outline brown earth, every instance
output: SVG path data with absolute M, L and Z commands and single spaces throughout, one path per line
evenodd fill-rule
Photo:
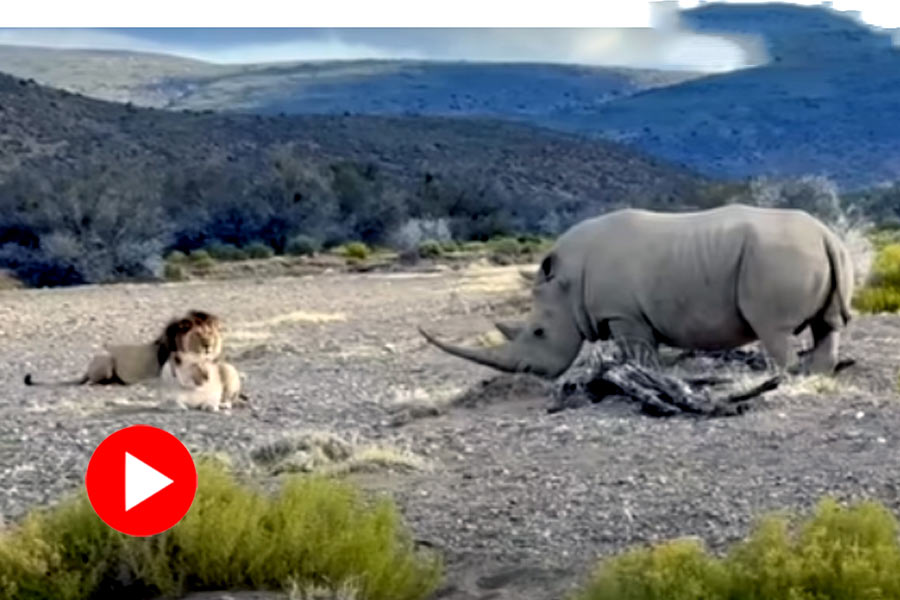
M 897 367 L 900 357 L 900 317 L 858 317 L 850 327 L 842 352 L 860 362 L 837 379 L 796 379 L 768 396 L 746 415 L 724 419 L 653 418 L 637 414 L 634 406 L 612 401 L 550 415 L 546 385 L 531 378 L 505 376 L 441 353 L 423 342 L 415 327 L 425 323 L 447 340 L 481 343 L 493 320 L 513 316 L 525 306 L 517 267 L 472 266 L 435 272 L 337 273 L 310 276 L 0 291 L 0 516 L 9 521 L 79 485 L 92 449 L 113 430 L 139 422 L 167 428 L 194 450 L 228 453 L 236 465 L 250 467 L 252 449 L 309 430 L 413 452 L 421 469 L 384 469 L 348 475 L 367 488 L 393 493 L 417 539 L 442 551 L 448 565 L 447 584 L 438 597 L 455 600 L 487 599 L 556 600 L 580 581 L 598 557 L 635 545 L 683 535 L 698 535 L 716 549 L 745 534 L 754 517 L 771 509 L 807 509 L 826 493 L 843 499 L 876 498 L 900 510 L 895 463 L 900 448 Z M 87 358 L 105 342 L 152 338 L 163 321 L 191 306 L 220 314 L 229 329 L 225 353 L 247 376 L 246 387 L 257 409 L 220 414 L 158 410 L 153 385 L 54 389 L 24 387 L 22 377 L 28 371 L 66 379 L 81 373 Z M 404 407 L 443 406 L 436 417 L 403 419 Z M 446 408 L 450 401 L 465 391 L 468 403 Z

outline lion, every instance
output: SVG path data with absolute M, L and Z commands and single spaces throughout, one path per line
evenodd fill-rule
M 173 320 L 166 327 L 165 334 L 170 352 L 176 352 L 197 355 L 207 360 L 216 360 L 221 357 L 223 346 L 223 339 L 221 321 L 217 316 L 201 311 L 191 310 L 181 320 Z
M 209 359 L 195 353 L 175 351 L 164 366 L 161 375 L 161 391 L 181 409 L 196 408 L 216 412 L 222 409 L 228 410 L 234 406 L 248 403 L 249 399 L 242 391 L 242 383 L 240 373 L 232 364 L 220 359 Z
M 105 385 L 109 384 L 130 385 L 158 377 L 171 354 L 176 351 L 190 352 L 213 359 L 218 359 L 222 351 L 223 341 L 220 318 L 204 311 L 191 310 L 182 319 L 173 319 L 154 341 L 144 344 L 104 345 L 105 353 L 93 356 L 85 373 L 77 379 L 54 382 L 35 381 L 30 373 L 24 376 L 24 385 L 62 386 L 92 384 Z

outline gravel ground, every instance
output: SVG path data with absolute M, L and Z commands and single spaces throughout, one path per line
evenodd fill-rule
M 147 423 L 171 430 L 192 449 L 227 453 L 239 464 L 248 464 L 251 449 L 308 429 L 411 449 L 431 463 L 430 471 L 354 475 L 362 485 L 394 494 L 417 538 L 431 543 L 446 555 L 449 581 L 438 597 L 454 600 L 486 599 L 555 600 L 580 581 L 598 557 L 637 544 L 684 535 L 698 535 L 716 549 L 745 534 L 755 516 L 770 509 L 809 508 L 826 492 L 842 499 L 877 498 L 900 510 L 895 464 L 900 448 L 900 400 L 897 396 L 900 317 L 858 317 L 849 329 L 841 352 L 860 361 L 834 381 L 798 380 L 766 396 L 756 409 L 739 417 L 707 420 L 684 418 L 657 419 L 637 414 L 634 407 L 612 401 L 550 415 L 544 386 L 530 378 L 501 375 L 442 353 L 424 343 L 414 326 L 427 323 L 446 339 L 470 344 L 491 328 L 492 319 L 512 316 L 521 304 L 517 267 L 476 267 L 428 273 L 328 274 L 295 278 L 1 291 L 0 302 L 0 516 L 13 521 L 31 506 L 48 503 L 80 483 L 91 451 L 108 433 L 133 423 Z M 56 378 L 76 377 L 103 342 L 151 339 L 164 320 L 195 306 L 219 314 L 227 325 L 226 354 L 247 376 L 246 386 L 258 409 L 219 414 L 158 410 L 152 386 L 47 389 L 25 387 L 21 379 L 28 370 Z M 471 403 L 399 425 L 395 413 L 405 403 L 442 402 L 468 389 Z

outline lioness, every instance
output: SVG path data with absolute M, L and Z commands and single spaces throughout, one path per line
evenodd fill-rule
M 193 353 L 176 352 L 172 353 L 163 368 L 160 378 L 162 394 L 182 409 L 195 408 L 217 412 L 221 409 L 229 409 L 236 405 L 245 403 L 249 400 L 242 392 L 242 384 L 239 372 L 233 365 L 221 359 L 211 360 Z
M 30 373 L 24 376 L 25 385 L 44 385 L 59 386 L 93 384 L 116 384 L 127 385 L 158 377 L 163 366 L 173 351 L 185 351 L 215 359 L 221 355 L 223 345 L 220 320 L 214 315 L 202 311 L 190 310 L 184 318 L 172 320 L 158 338 L 147 344 L 105 345 L 106 353 L 93 356 L 84 375 L 74 380 L 51 382 L 35 381 Z

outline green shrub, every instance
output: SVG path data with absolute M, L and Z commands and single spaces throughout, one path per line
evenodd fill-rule
M 460 249 L 460 244 L 453 240 L 446 240 L 442 242 L 441 241 L 440 246 L 441 250 L 445 253 L 458 252 Z
M 187 262 L 188 258 L 186 254 L 178 250 L 174 250 L 166 256 L 166 261 L 173 263 L 182 263 Z
M 878 252 L 872 266 L 873 284 L 900 290 L 900 243 L 892 243 L 881 248 Z
M 868 286 L 861 289 L 855 294 L 853 304 L 855 308 L 861 312 L 868 313 L 888 313 L 900 311 L 900 290 L 877 286 L 870 287 Z
M 491 239 L 487 244 L 490 259 L 496 264 L 505 265 L 512 264 L 522 255 L 523 247 L 516 238 L 504 237 Z
M 493 254 L 496 255 L 510 257 L 514 257 L 520 254 L 522 249 L 521 245 L 517 239 L 504 237 L 491 240 L 488 244 Z
M 221 261 L 235 261 L 246 260 L 248 256 L 247 252 L 231 244 L 215 243 L 208 246 L 206 250 L 213 259 Z
M 873 263 L 869 283 L 857 290 L 853 300 L 854 307 L 859 311 L 868 313 L 897 312 L 900 308 L 900 243 L 890 243 L 880 247 Z
M 186 517 L 171 529 L 151 538 L 129 537 L 112 530 L 96 517 L 84 492 L 50 510 L 37 510 L 28 515 L 20 526 L 0 533 L 0 600 L 77 600 L 95 597 L 135 597 L 176 596 L 195 590 L 236 589 L 280 589 L 285 586 L 342 588 L 350 584 L 360 590 L 360 597 L 375 600 L 420 600 L 435 590 L 440 576 L 439 560 L 415 553 L 410 537 L 401 525 L 395 507 L 385 499 L 369 504 L 347 484 L 316 478 L 293 477 L 286 479 L 281 491 L 271 498 L 237 482 L 224 466 L 208 461 L 198 461 L 198 492 Z
M 435 258 L 439 257 L 444 253 L 440 243 L 434 240 L 425 240 L 419 244 L 418 249 L 419 256 L 423 258 Z
M 298 235 L 291 238 L 285 246 L 285 253 L 294 256 L 310 256 L 316 253 L 320 247 L 319 243 L 312 237 L 305 235 Z
M 192 267 L 200 271 L 207 271 L 211 269 L 215 266 L 215 261 L 206 250 L 196 250 L 191 252 L 189 259 Z
M 359 242 L 352 242 L 344 245 L 341 249 L 341 253 L 347 258 L 362 260 L 366 259 L 370 253 L 370 249 L 365 243 Z
M 736 544 L 724 558 L 717 558 L 707 553 L 699 543 L 678 540 L 645 549 L 633 550 L 602 563 L 589 582 L 575 597 L 579 600 L 850 600 L 866 598 L 900 598 L 900 546 L 897 539 L 898 528 L 895 518 L 881 504 L 866 502 L 844 509 L 830 498 L 820 503 L 814 514 L 793 528 L 785 517 L 770 516 L 760 522 L 747 540 Z
M 165 263 L 163 276 L 166 280 L 175 281 L 181 281 L 186 279 L 186 275 L 183 265 L 170 261 Z
M 212 259 L 209 253 L 206 250 L 200 249 L 191 252 L 189 257 L 190 261 L 194 263 L 205 262 Z
M 254 259 L 266 259 L 274 256 L 274 250 L 268 245 L 260 241 L 254 242 L 247 245 L 243 248 L 249 258 Z

